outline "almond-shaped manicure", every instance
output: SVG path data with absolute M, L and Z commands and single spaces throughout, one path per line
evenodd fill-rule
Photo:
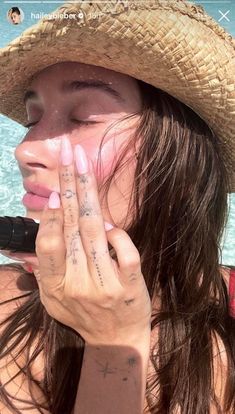
M 72 164 L 73 162 L 73 154 L 72 147 L 70 141 L 67 137 L 63 137 L 61 140 L 61 162 L 63 166 L 67 166 Z
M 88 173 L 89 169 L 89 164 L 88 159 L 86 153 L 84 149 L 81 145 L 77 144 L 75 147 L 75 160 L 78 173 L 79 174 L 84 174 Z

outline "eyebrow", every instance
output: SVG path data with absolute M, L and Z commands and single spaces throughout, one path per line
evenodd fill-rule
M 79 81 L 75 80 L 70 82 L 66 81 L 62 84 L 61 91 L 68 92 L 73 92 L 89 88 L 97 89 L 107 93 L 108 94 L 118 103 L 122 103 L 126 102 L 125 100 L 118 91 L 114 89 L 108 84 L 102 81 L 98 81 L 89 80 Z M 25 94 L 23 100 L 25 104 L 27 100 L 32 99 L 37 97 L 37 93 L 36 92 L 32 90 L 28 90 Z

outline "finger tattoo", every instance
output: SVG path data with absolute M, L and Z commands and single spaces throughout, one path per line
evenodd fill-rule
M 92 259 L 94 263 L 98 276 L 100 284 L 103 288 L 104 284 L 104 283 L 103 279 L 98 262 L 97 253 L 97 252 L 94 247 L 92 240 L 89 242 L 92 244 L 92 248 L 90 252 L 92 256 Z M 108 252 L 107 248 L 103 254 L 106 254 Z
M 74 178 L 73 177 L 72 171 L 71 173 L 67 167 L 64 172 L 62 174 L 62 180 L 67 183 L 72 182 Z
M 60 222 L 58 217 L 56 215 L 55 211 L 52 211 L 52 217 L 48 218 L 48 219 L 45 224 L 46 227 L 48 225 L 51 229 L 53 228 L 53 224 L 57 222 L 59 223 Z
M 77 255 L 79 251 L 78 244 L 78 242 L 80 238 L 80 232 L 78 229 L 76 232 L 72 234 L 67 257 L 72 259 L 72 264 L 78 264 Z
M 79 213 L 80 213 L 80 217 L 87 216 L 92 216 L 93 209 L 85 202 L 83 203 L 81 203 Z
M 71 189 L 67 189 L 65 192 L 65 193 L 62 194 L 64 197 L 68 199 L 74 196 L 75 196 L 75 191 L 74 193 Z
M 135 299 L 133 297 L 132 299 L 126 300 L 124 301 L 127 306 L 128 306 L 133 303 Z
M 137 280 L 138 276 L 138 273 L 131 273 L 129 277 L 130 282 Z
M 98 215 L 98 214 L 94 208 L 93 209 L 91 205 L 89 205 L 88 197 L 88 193 L 86 191 L 84 198 L 85 196 L 84 202 L 81 202 L 80 207 L 80 217 L 87 216 Z
M 50 272 L 54 275 L 56 274 L 55 267 L 55 261 L 53 256 L 49 256 Z
M 82 174 L 84 175 L 79 176 L 79 179 L 80 183 L 84 184 L 87 183 L 88 183 L 88 176 L 86 174 Z

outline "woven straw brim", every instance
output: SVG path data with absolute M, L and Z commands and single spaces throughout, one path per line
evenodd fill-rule
M 183 1 L 169 1 L 157 0 L 141 2 L 129 0 L 129 1 L 112 1 L 105 3 L 68 3 L 56 10 L 54 18 L 45 18 L 37 24 L 28 29 L 20 36 L 0 51 L 0 112 L 22 124 L 27 122 L 23 96 L 29 85 L 33 75 L 49 65 L 65 61 L 74 61 L 99 66 L 132 76 L 165 91 L 190 107 L 205 121 L 219 138 L 221 143 L 221 150 L 230 179 L 230 192 L 235 191 L 235 40 L 205 12 L 202 7 Z M 63 19 L 58 16 L 66 13 L 78 15 L 75 19 Z

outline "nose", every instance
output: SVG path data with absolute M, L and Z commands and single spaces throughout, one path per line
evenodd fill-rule
M 40 142 L 26 141 L 15 148 L 15 157 L 18 163 L 20 170 L 31 172 L 41 169 L 47 169 L 52 170 L 57 168 L 60 149 L 60 138 L 52 141 L 48 140 L 42 141 Z
M 53 170 L 58 167 L 58 163 L 60 148 L 60 143 L 61 139 L 64 134 L 61 132 L 47 134 L 43 127 L 40 127 L 40 130 L 35 127 L 34 131 L 29 131 L 29 132 L 21 143 L 17 146 L 15 150 L 14 155 L 18 163 L 20 169 L 23 175 L 27 175 L 27 173 L 31 172 L 36 172 L 40 170 L 45 169 Z

